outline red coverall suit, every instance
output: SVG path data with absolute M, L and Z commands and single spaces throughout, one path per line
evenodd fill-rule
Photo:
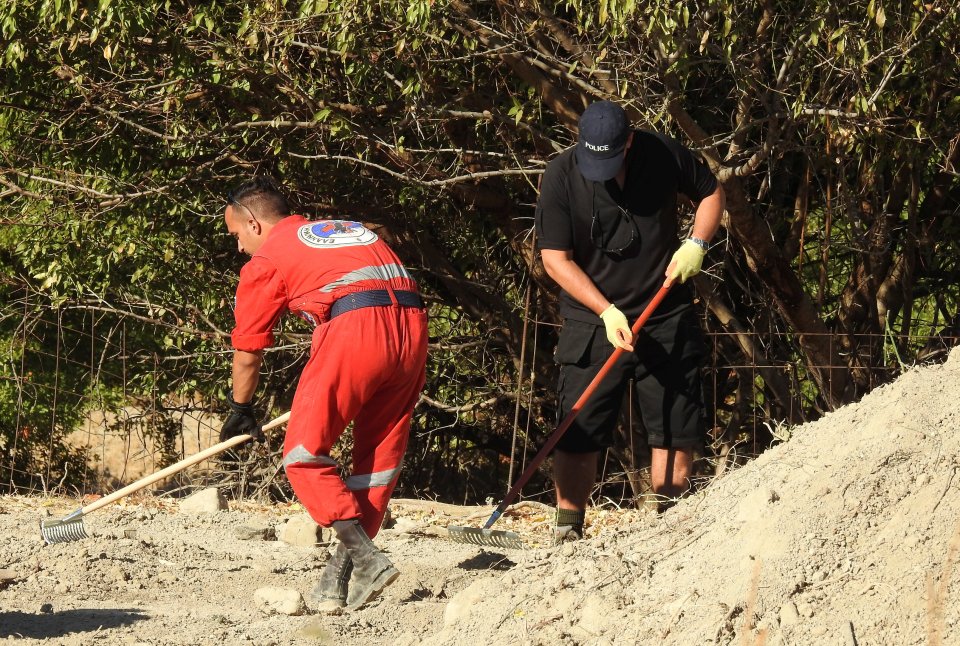
M 273 344 L 273 327 L 287 309 L 316 325 L 309 358 L 296 390 L 284 443 L 283 464 L 295 493 L 317 524 L 327 527 L 337 520 L 357 518 L 370 538 L 377 534 L 397 480 L 406 446 L 413 409 L 424 383 L 427 348 L 427 320 L 415 282 L 388 245 L 358 222 L 332 220 L 311 222 L 300 216 L 288 216 L 274 225 L 266 240 L 241 270 L 236 299 L 233 348 L 244 351 L 258 351 Z M 338 465 L 328 453 L 350 421 L 354 421 L 353 472 L 345 481 L 340 475 Z

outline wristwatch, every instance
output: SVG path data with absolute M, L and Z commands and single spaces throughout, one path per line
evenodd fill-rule
M 687 239 L 692 242 L 701 248 L 704 252 L 708 252 L 710 246 L 708 242 L 702 239 L 692 236 Z

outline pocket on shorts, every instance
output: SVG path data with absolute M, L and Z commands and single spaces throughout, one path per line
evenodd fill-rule
M 572 320 L 565 320 L 559 336 L 558 343 L 554 356 L 555 363 L 562 365 L 586 365 L 589 361 L 589 349 L 597 327 L 590 324 Z

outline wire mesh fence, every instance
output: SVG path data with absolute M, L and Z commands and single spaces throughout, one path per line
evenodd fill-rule
M 219 365 L 226 376 L 230 350 L 221 342 L 201 351 L 132 347 L 131 336 L 142 337 L 142 328 L 132 332 L 130 319 L 91 310 L 48 310 L 41 316 L 15 316 L 8 307 L 1 320 L 4 334 L 0 380 L 0 489 L 22 492 L 55 492 L 75 495 L 108 492 L 217 443 L 223 411 L 215 400 L 191 390 L 188 376 L 198 360 Z M 745 337 L 756 348 L 786 347 L 790 334 L 708 332 L 709 354 L 703 373 L 708 435 L 702 474 L 716 474 L 761 452 L 765 447 L 788 438 L 794 426 L 823 414 L 815 388 L 810 385 L 810 367 L 793 358 L 771 359 L 775 352 L 750 356 L 728 351 Z M 942 360 L 959 339 L 953 336 L 869 334 L 847 338 L 857 356 L 845 355 L 850 363 L 817 368 L 856 373 L 865 391 L 889 381 L 917 362 Z M 243 452 L 201 464 L 159 485 L 163 492 L 177 493 L 207 482 L 228 483 L 246 495 L 290 496 L 280 465 L 278 441 L 257 455 Z M 598 495 L 622 499 L 636 498 L 643 491 L 644 442 L 634 405 L 627 405 L 621 425 L 619 445 L 604 456 Z M 538 448 L 529 423 L 517 433 L 520 416 L 512 412 L 514 440 L 508 455 L 500 456 L 505 468 L 495 476 L 507 487 Z M 538 385 L 510 400 L 530 409 L 552 397 L 551 385 Z M 429 429 L 414 429 L 414 435 L 435 437 Z M 527 497 L 540 493 L 535 482 Z M 413 448 L 422 453 L 432 450 L 426 445 Z M 777 387 L 788 394 L 776 398 Z M 286 375 L 293 384 L 297 375 Z

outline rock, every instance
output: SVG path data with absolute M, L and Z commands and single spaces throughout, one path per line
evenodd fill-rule
M 290 545 L 306 547 L 312 547 L 323 540 L 323 534 L 322 530 L 307 513 L 289 519 L 285 525 L 281 528 L 278 536 L 280 540 Z
M 52 613 L 53 611 L 53 605 L 50 603 L 44 603 L 40 606 L 39 611 L 42 613 Z
M 9 583 L 15 581 L 18 577 L 15 571 L 10 569 L 0 569 L 0 584 L 4 584 Z
M 218 488 L 212 487 L 195 493 L 181 501 L 179 505 L 179 512 L 195 514 L 201 513 L 215 513 L 224 510 L 228 508 L 226 500 L 220 493 Z
M 610 626 L 610 616 L 611 604 L 598 595 L 590 594 L 586 599 L 582 605 L 580 620 L 577 625 L 585 631 L 593 635 L 599 635 L 605 628 Z
M 244 525 L 234 529 L 234 536 L 240 540 L 273 540 L 276 536 L 274 529 L 267 525 Z
M 317 641 L 321 643 L 332 643 L 333 635 L 328 629 L 324 627 L 323 622 L 319 620 L 314 620 L 306 624 L 298 631 L 297 635 L 303 638 Z
M 485 593 L 484 585 L 485 581 L 480 580 L 473 583 L 465 589 L 455 595 L 448 603 L 444 613 L 444 622 L 445 626 L 450 626 L 459 622 L 469 617 L 474 606 L 483 600 Z
M 800 620 L 800 615 L 794 603 L 788 602 L 781 607 L 779 611 L 779 622 L 782 627 L 791 626 L 798 624 Z
M 157 580 L 164 584 L 168 584 L 173 583 L 179 580 L 179 577 L 175 574 L 171 572 L 167 571 L 162 571 L 157 576 Z
M 282 614 L 290 616 L 300 615 L 304 609 L 304 601 L 301 594 L 296 590 L 274 587 L 264 587 L 257 589 L 254 593 L 254 601 L 261 610 L 267 614 Z
M 407 533 L 413 531 L 418 527 L 418 523 L 413 520 L 413 519 L 405 517 L 397 517 L 394 522 L 392 528 L 397 533 Z
M 385 513 L 381 523 L 381 529 L 388 529 L 392 527 L 394 523 L 394 518 L 391 507 L 389 506 L 385 509 Z
M 575 606 L 579 596 L 574 590 L 565 589 L 560 591 L 553 597 L 552 606 L 557 613 L 564 615 Z

